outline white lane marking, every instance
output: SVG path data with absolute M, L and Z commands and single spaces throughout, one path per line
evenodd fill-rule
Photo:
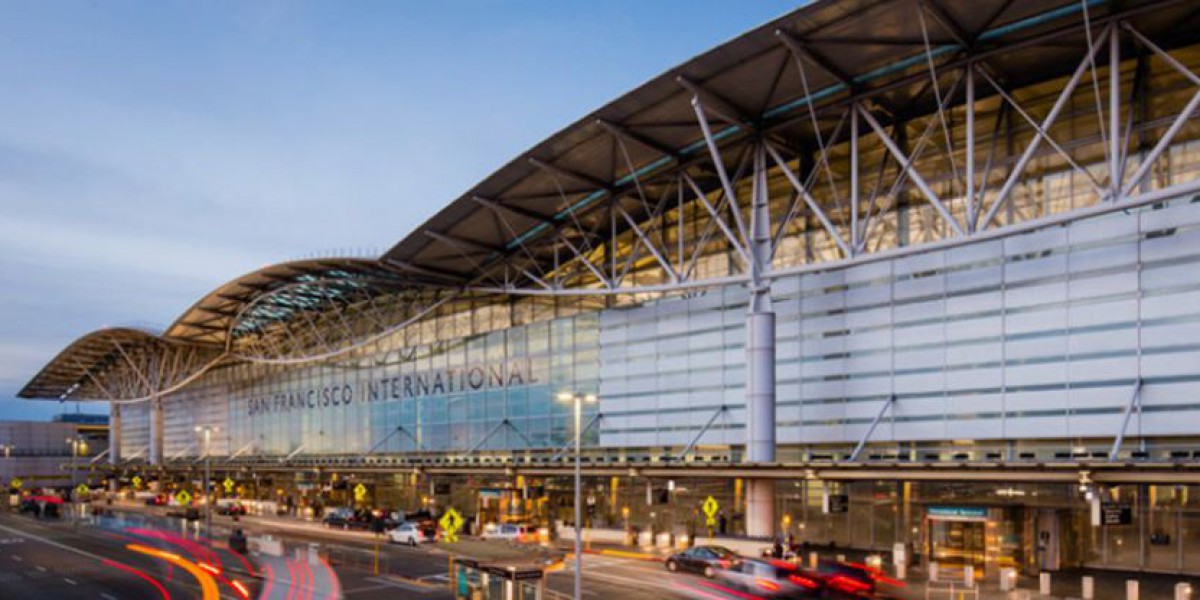
M 78 585 L 77 582 L 70 578 L 64 577 L 63 580 L 69 584 L 72 585 Z
M 21 556 L 17 555 L 12 555 L 12 559 L 19 562 L 22 561 L 23 561 L 23 558 Z
M 102 593 L 100 597 L 104 600 L 118 600 L 116 597 L 110 594 L 106 593 Z
M 42 537 L 27 532 L 2 525 L 0 525 L 0 529 L 12 533 L 23 535 L 27 537 L 55 547 L 97 560 L 103 561 L 104 557 L 73 547 Z M 45 568 L 39 567 L 43 570 Z
M 35 568 L 41 572 L 45 572 L 47 571 L 46 567 L 39 565 L 35 565 Z

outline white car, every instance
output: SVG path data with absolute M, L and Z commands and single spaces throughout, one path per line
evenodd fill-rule
M 486 527 L 481 536 L 482 539 L 489 539 L 508 540 L 520 542 L 531 541 L 536 539 L 536 530 L 533 526 L 512 524 L 500 524 L 498 525 Z
M 416 546 L 421 543 L 433 542 L 436 541 L 436 535 L 432 535 L 427 531 L 421 528 L 420 524 L 415 522 L 405 522 L 388 532 L 388 537 L 390 542 L 400 544 L 406 544 L 410 546 Z

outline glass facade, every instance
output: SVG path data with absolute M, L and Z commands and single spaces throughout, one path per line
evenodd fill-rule
M 217 370 L 186 390 L 164 398 L 164 457 L 168 459 L 202 454 L 194 428 L 198 425 L 216 425 L 221 432 L 212 439 L 211 452 L 216 455 L 334 455 L 400 452 L 457 452 L 560 447 L 568 441 L 573 408 L 554 397 L 563 390 L 591 395 L 598 391 L 598 316 L 591 312 L 455 338 L 449 337 L 412 345 L 401 335 L 386 339 L 347 359 L 300 368 L 243 364 Z M 150 437 L 150 415 L 145 402 L 123 407 L 123 456 L 144 456 Z M 585 404 L 584 420 L 590 419 L 598 408 Z M 589 433 L 588 442 L 594 444 L 596 433 Z

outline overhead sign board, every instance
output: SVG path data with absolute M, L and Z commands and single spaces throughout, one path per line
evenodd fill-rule
M 848 495 L 844 494 L 828 494 L 824 496 L 823 508 L 823 512 L 827 514 L 838 514 L 848 512 L 849 504 Z
M 1101 524 L 1105 526 L 1127 525 L 1132 523 L 1132 509 L 1130 505 L 1113 502 L 1103 502 L 1101 505 Z
M 974 521 L 987 521 L 987 507 L 973 506 L 935 506 L 928 506 L 926 513 L 930 519 L 941 520 Z

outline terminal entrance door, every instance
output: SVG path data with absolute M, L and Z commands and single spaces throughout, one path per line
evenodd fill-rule
M 987 508 L 978 507 L 929 507 L 927 514 L 929 555 L 931 561 L 938 563 L 939 571 L 947 571 L 953 573 L 962 573 L 967 566 L 972 566 L 976 579 L 981 579 L 987 575 Z

